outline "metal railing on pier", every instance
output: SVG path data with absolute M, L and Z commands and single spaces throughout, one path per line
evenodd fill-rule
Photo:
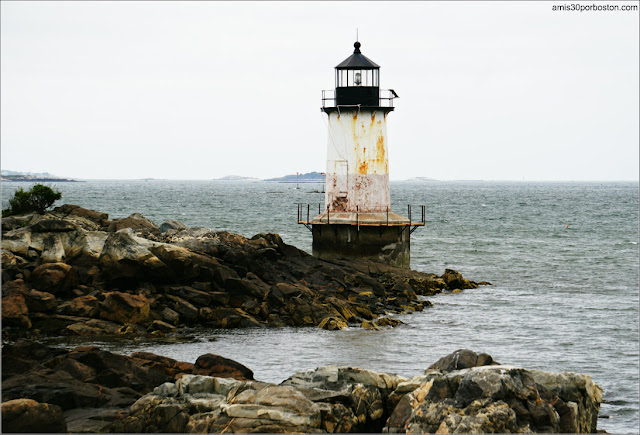
M 346 212 L 332 212 L 328 206 L 324 211 L 320 203 L 317 206 L 318 213 L 314 217 L 311 212 L 315 213 L 315 203 L 312 209 L 311 204 L 297 203 L 297 223 L 303 225 L 311 231 L 314 224 L 319 225 L 353 225 L 358 227 L 363 226 L 374 226 L 378 227 L 391 226 L 406 226 L 411 227 L 410 233 L 413 233 L 418 227 L 425 226 L 426 222 L 426 206 L 422 205 L 416 206 L 408 204 L 407 207 L 408 220 L 403 219 L 400 223 L 395 216 L 399 216 L 392 212 L 388 206 L 384 212 L 360 212 L 356 206 L 355 219 L 352 218 L 347 222 L 340 218 L 331 220 L 332 215 L 337 216 L 343 215 Z M 420 220 L 412 221 L 414 207 L 419 207 L 419 211 Z M 390 221 L 390 213 L 394 214 Z M 362 215 L 365 215 L 365 219 L 362 219 Z

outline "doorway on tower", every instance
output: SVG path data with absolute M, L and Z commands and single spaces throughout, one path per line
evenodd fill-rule
M 334 172 L 335 176 L 334 181 L 334 186 L 330 210 L 334 212 L 347 211 L 348 203 L 348 184 L 349 180 L 348 173 L 348 160 L 336 160 L 334 163 Z

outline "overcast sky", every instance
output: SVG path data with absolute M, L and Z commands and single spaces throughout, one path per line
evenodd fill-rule
M 552 11 L 554 5 L 595 4 L 635 5 L 639 2 L 589 2 L 301 2 L 1 2 L 1 169 L 52 173 L 60 176 L 82 178 L 132 178 L 211 179 L 233 174 L 268 178 L 297 172 L 325 171 L 327 138 L 326 115 L 321 112 L 321 90 L 334 88 L 334 67 L 352 53 L 357 27 L 362 53 L 381 66 L 381 89 L 393 88 L 400 96 L 388 118 L 390 173 L 392 181 L 419 176 L 441 179 L 528 180 L 639 180 L 639 82 L 638 11 Z

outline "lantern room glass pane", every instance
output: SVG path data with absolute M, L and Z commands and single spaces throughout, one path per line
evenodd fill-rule
M 363 81 L 363 77 L 362 72 L 361 70 L 354 70 L 354 86 L 362 86 Z
M 336 69 L 336 87 L 356 87 L 360 86 L 367 87 L 379 87 L 379 69 Z

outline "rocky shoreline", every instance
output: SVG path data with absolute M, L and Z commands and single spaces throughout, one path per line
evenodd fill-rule
M 189 228 L 177 221 L 164 222 L 160 227 L 140 214 L 135 214 L 123 219 L 109 220 L 106 214 L 72 205 L 64 205 L 44 215 L 27 215 L 2 219 L 2 300 L 3 340 L 48 335 L 164 334 L 186 326 L 227 328 L 282 326 L 312 326 L 332 330 L 353 326 L 372 328 L 397 325 L 400 321 L 385 316 L 420 311 L 432 304 L 420 297 L 446 291 L 460 291 L 489 283 L 469 281 L 453 270 L 448 270 L 441 276 L 392 267 L 377 262 L 323 261 L 285 243 L 277 234 L 259 234 L 249 239 L 240 235 L 203 228 Z
M 582 433 L 595 432 L 602 391 L 587 375 L 542 372 L 498 364 L 488 355 L 460 349 L 436 362 L 421 375 L 409 378 L 352 367 L 327 366 L 295 373 L 278 385 L 254 380 L 251 370 L 233 361 L 211 354 L 202 355 L 192 364 L 144 352 L 125 356 L 103 351 L 96 347 L 79 347 L 70 351 L 46 346 L 22 338 L 14 344 L 5 344 L 3 351 L 2 432 L 150 433 L 164 432 L 255 433 L 529 433 L 533 432 Z
M 361 368 L 328 366 L 294 374 L 279 385 L 254 380 L 251 369 L 216 354 L 203 354 L 193 364 L 141 351 L 127 357 L 86 345 L 70 350 L 43 345 L 37 341 L 45 337 L 119 335 L 156 339 L 189 327 L 229 328 L 302 326 L 336 330 L 351 326 L 375 329 L 401 324 L 393 315 L 414 313 L 432 305 L 425 297 L 442 292 L 458 292 L 490 283 L 469 281 L 452 269 L 439 276 L 368 261 L 323 261 L 283 242 L 277 234 L 259 234 L 251 238 L 204 228 L 189 228 L 174 220 L 157 225 L 139 214 L 111 221 L 106 214 L 72 205 L 63 205 L 44 215 L 24 215 L 2 219 L 2 432 L 298 432 L 329 433 L 362 432 L 450 433 L 457 432 L 595 432 L 602 391 L 587 375 L 548 373 L 497 364 L 490 356 L 462 349 L 432 364 L 424 373 L 411 379 Z

